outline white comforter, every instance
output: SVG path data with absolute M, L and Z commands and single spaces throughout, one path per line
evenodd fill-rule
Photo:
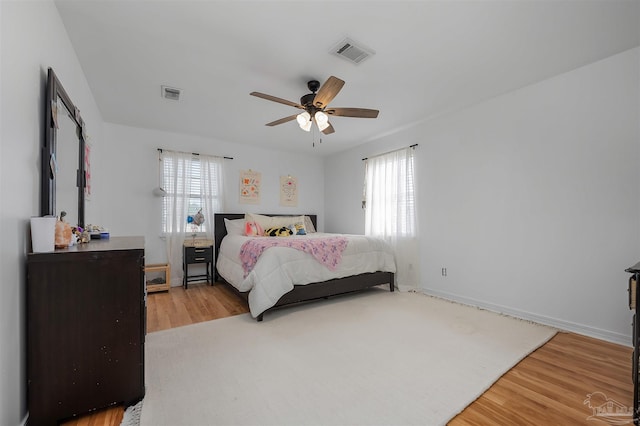
M 286 238 L 317 238 L 341 235 L 348 239 L 348 243 L 343 253 L 341 262 L 335 271 L 331 271 L 308 254 L 296 249 L 285 247 L 272 247 L 265 250 L 260 257 L 252 270 L 245 279 L 240 256 L 240 251 L 243 243 L 254 237 L 227 235 L 222 241 L 216 264 L 218 272 L 225 280 L 242 292 L 249 292 L 248 299 L 251 313 L 254 318 L 277 303 L 280 297 L 293 289 L 294 284 L 301 285 L 376 271 L 397 272 L 393 252 L 390 246 L 381 239 L 359 235 L 314 233 L 303 236 L 292 236 Z

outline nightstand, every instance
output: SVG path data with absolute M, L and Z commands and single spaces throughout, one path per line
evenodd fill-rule
M 190 281 L 201 281 L 205 278 L 207 283 L 213 284 L 212 278 L 213 250 L 213 242 L 210 240 L 199 240 L 195 240 L 185 241 L 183 249 L 183 267 L 184 273 L 183 284 L 186 290 Z M 194 264 L 204 264 L 205 268 L 205 274 L 189 275 L 188 266 Z

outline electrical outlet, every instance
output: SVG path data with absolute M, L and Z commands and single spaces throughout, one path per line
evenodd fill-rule
M 446 277 L 447 275 L 447 268 L 443 267 L 441 271 L 442 275 L 442 276 Z

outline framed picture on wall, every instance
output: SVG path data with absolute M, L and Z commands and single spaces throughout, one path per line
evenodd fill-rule
M 298 189 L 297 178 L 290 175 L 286 176 L 280 176 L 280 205 L 285 206 L 293 207 L 297 207 L 298 203 Z
M 249 170 L 240 170 L 240 187 L 239 202 L 242 204 L 260 204 L 261 174 L 261 173 L 249 169 Z

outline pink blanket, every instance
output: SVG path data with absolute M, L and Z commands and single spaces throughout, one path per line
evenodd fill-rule
M 346 247 L 348 242 L 345 237 L 310 238 L 291 238 L 265 237 L 252 239 L 244 243 L 241 248 L 240 255 L 245 277 L 250 273 L 264 250 L 271 247 L 287 247 L 296 249 L 311 254 L 317 260 L 333 272 L 340 263 L 342 253 Z

